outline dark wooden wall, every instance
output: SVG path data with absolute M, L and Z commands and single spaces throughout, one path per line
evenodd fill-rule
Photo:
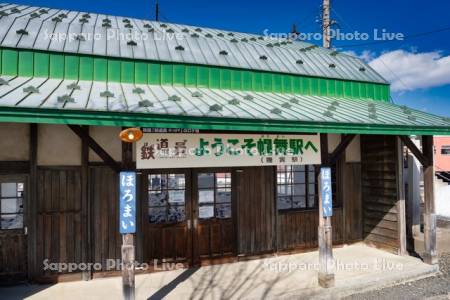
M 121 236 L 118 231 L 119 227 L 119 209 L 118 204 L 119 200 L 118 189 L 118 174 L 113 171 L 108 167 L 104 166 L 97 166 L 95 167 L 90 167 L 89 178 L 89 201 L 91 204 L 93 233 L 92 234 L 92 250 L 94 263 L 102 263 L 102 270 L 105 271 L 105 267 L 106 259 L 121 259 L 121 254 L 120 249 L 122 243 Z
M 275 251 L 276 246 L 275 241 L 275 212 L 275 194 L 274 187 L 275 173 L 273 167 L 252 167 L 248 168 L 243 168 L 242 172 L 238 172 L 237 187 L 238 192 L 237 201 L 237 226 L 238 254 L 250 255 Z
M 343 204 L 343 233 L 345 242 L 354 242 L 362 240 L 363 234 L 363 230 L 362 225 L 363 221 L 362 198 L 362 190 L 361 167 L 361 163 L 344 163 L 342 171 L 342 182 L 343 186 L 342 190 Z
M 318 210 L 310 210 L 308 211 L 303 211 L 279 213 L 277 219 L 277 247 L 279 251 L 314 248 L 318 247 L 318 228 L 319 214 Z M 342 208 L 335 208 L 333 212 L 332 225 L 333 233 L 332 231 L 333 243 L 338 244 L 343 243 L 343 233 L 342 229 L 343 221 L 343 213 Z
M 22 280 L 26 279 L 27 275 L 27 263 L 22 259 L 27 257 L 27 249 L 26 236 L 22 234 L 22 230 L 9 230 L 7 232 L 0 233 L 0 287 L 2 283 L 6 283 L 12 281 L 18 280 Z
M 81 203 L 81 181 L 79 168 L 54 168 L 39 168 L 37 174 L 37 207 L 38 211 L 37 220 L 37 251 L 36 256 L 37 270 L 39 270 L 41 275 L 50 275 L 55 272 L 43 271 L 43 260 L 48 258 L 51 263 L 82 263 L 82 244 Z
M 363 206 L 364 219 L 363 224 L 364 240 L 368 243 L 381 248 L 397 253 L 399 245 L 397 205 L 398 196 L 397 193 L 396 156 L 396 143 L 395 136 L 362 136 L 361 140 L 362 150 L 362 184 Z

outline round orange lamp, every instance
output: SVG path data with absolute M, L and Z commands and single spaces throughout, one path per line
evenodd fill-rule
M 141 129 L 136 127 L 134 128 L 128 128 L 120 132 L 119 136 L 122 141 L 129 143 L 137 142 L 138 141 L 143 137 L 143 133 Z

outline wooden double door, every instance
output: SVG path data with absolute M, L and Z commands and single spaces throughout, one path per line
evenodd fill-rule
M 171 262 L 181 262 L 189 266 L 198 265 L 204 261 L 236 256 L 235 222 L 236 200 L 235 189 L 236 176 L 234 169 L 175 169 L 173 170 L 152 170 L 143 173 L 142 189 L 143 237 L 143 258 L 146 263 L 156 264 Z

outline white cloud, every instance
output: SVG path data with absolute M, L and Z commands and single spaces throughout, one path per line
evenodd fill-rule
M 344 51 L 343 53 L 360 58 L 361 59 L 368 63 L 369 62 L 375 58 L 376 54 L 376 53 L 369 50 L 365 50 L 360 54 L 359 54 L 354 51 L 350 50 L 348 51 Z
M 392 91 L 401 92 L 435 87 L 450 84 L 450 56 L 443 56 L 439 51 L 420 53 L 398 50 L 387 52 L 376 58 L 370 60 L 369 65 L 382 75 L 386 79 L 390 82 Z

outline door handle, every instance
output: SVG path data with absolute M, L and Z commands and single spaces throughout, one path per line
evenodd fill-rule
M 26 225 L 24 228 L 24 235 L 28 235 L 28 229 Z
M 189 231 L 191 228 L 191 220 L 189 220 L 191 219 L 187 220 L 187 227 Z
M 194 219 L 194 228 L 197 229 L 198 223 L 198 219 Z

